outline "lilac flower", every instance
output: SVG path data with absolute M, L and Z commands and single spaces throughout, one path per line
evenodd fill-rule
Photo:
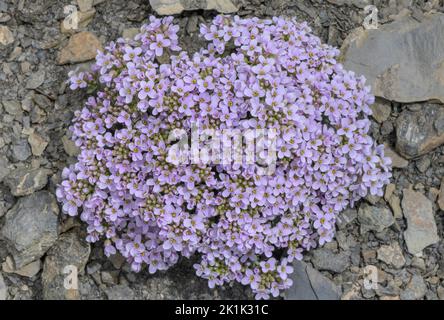
M 391 176 L 390 159 L 384 156 L 384 148 L 375 144 L 369 133 L 371 106 L 374 100 L 363 78 L 345 70 L 337 61 L 338 50 L 323 44 L 311 32 L 307 24 L 281 17 L 268 19 L 231 17 L 219 15 L 209 26 L 201 26 L 201 35 L 209 44 L 191 56 L 178 47 L 178 27 L 172 17 L 158 18 L 152 16 L 134 40 L 119 39 L 109 44 L 98 54 L 90 72 L 70 72 L 68 82 L 72 90 L 83 88 L 99 88 L 75 114 L 71 129 L 74 142 L 81 150 L 76 163 L 64 169 L 56 193 L 65 214 L 79 216 L 86 225 L 87 242 L 104 241 L 104 255 L 122 254 L 136 273 L 146 267 L 151 274 L 172 267 L 182 258 L 197 255 L 199 260 L 194 266 L 197 275 L 207 280 L 210 288 L 236 281 L 249 286 L 258 300 L 274 297 L 291 286 L 292 261 L 303 259 L 304 252 L 333 240 L 336 218 L 340 212 L 369 194 L 381 196 Z M 206 129 L 239 130 L 255 141 L 258 154 L 236 163 L 192 162 L 189 149 L 181 150 L 176 143 L 182 136 L 169 140 L 169 134 L 179 129 L 187 139 L 196 125 Z M 249 131 L 255 129 L 273 129 L 276 146 L 275 171 L 267 175 L 261 175 L 270 143 Z M 173 53 L 168 63 L 159 64 L 156 58 L 166 51 Z
M 157 56 L 161 56 L 165 47 L 169 47 L 171 45 L 171 41 L 163 36 L 162 34 L 158 33 L 155 37 L 155 41 L 151 44 L 150 45 L 150 49 L 154 51 L 156 55 Z

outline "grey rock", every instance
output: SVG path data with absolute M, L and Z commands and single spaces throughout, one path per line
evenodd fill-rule
M 112 285 L 117 284 L 118 271 L 102 271 L 101 274 L 101 281 L 105 284 Z
M 9 162 L 7 158 L 3 156 L 0 156 L 0 182 L 2 182 L 5 177 L 10 173 Z
M 102 45 L 100 41 L 93 33 L 86 31 L 82 31 L 71 36 L 67 45 L 63 48 L 60 51 L 57 58 L 57 62 L 60 64 L 70 64 L 88 61 L 95 58 L 98 50 L 103 50 Z
M 444 176 L 441 181 L 441 184 L 438 196 L 438 200 L 437 202 L 440 209 L 444 211 Z M 0 177 L 0 182 L 1 180 L 1 175 Z
M 10 188 L 11 193 L 15 196 L 21 196 L 28 195 L 45 187 L 48 181 L 48 176 L 52 171 L 47 169 L 42 168 L 32 169 L 24 169 L 20 168 L 13 171 L 4 179 L 5 184 Z
M 415 274 L 412 277 L 406 288 L 401 292 L 400 297 L 403 300 L 417 300 L 422 299 L 425 295 L 427 291 L 427 287 L 424 281 L 421 276 Z
M 375 95 L 389 100 L 407 103 L 420 101 L 437 100 L 444 102 L 444 82 L 442 76 L 444 69 L 444 38 L 440 36 L 444 26 L 444 14 L 432 14 L 424 17 L 420 22 L 411 17 L 405 17 L 391 23 L 382 25 L 377 30 L 366 30 L 361 27 L 353 31 L 344 42 L 342 49 L 342 60 L 346 69 L 355 71 L 357 74 L 365 76 Z
M 409 165 L 408 161 L 395 152 L 388 144 L 384 144 L 384 155 L 387 157 L 391 158 L 392 162 L 392 167 L 395 168 L 405 168 Z
M 24 161 L 28 159 L 31 155 L 31 150 L 29 145 L 27 141 L 22 139 L 12 145 L 12 152 L 13 156 L 16 161 Z
M 0 217 L 4 216 L 4 215 L 12 206 L 14 202 L 14 198 L 13 196 L 5 186 L 0 185 Z
M 399 197 L 395 195 L 392 195 L 388 201 L 388 203 L 393 212 L 395 219 L 401 219 L 403 216 L 401 206 L 401 201 Z
M 22 113 L 21 103 L 15 100 L 5 100 L 1 102 L 7 113 L 8 113 L 12 115 L 18 115 Z
M 92 9 L 94 4 L 94 0 L 77 0 L 77 3 L 79 7 L 80 11 L 84 12 L 88 11 Z
M 424 248 L 435 243 L 439 242 L 436 223 L 435 221 L 433 207 L 431 201 L 421 193 L 408 189 L 403 189 L 403 198 L 401 203 L 404 215 L 406 218 L 408 227 L 404 234 L 405 241 L 409 252 L 412 254 L 416 254 L 421 253 Z
M 8 292 L 8 289 L 5 282 L 1 272 L 0 273 L 0 301 L 2 300 L 6 300 Z
M 32 153 L 33 155 L 37 156 L 41 156 L 46 148 L 48 144 L 48 141 L 39 134 L 35 132 L 32 132 L 28 137 L 28 142 L 31 147 Z
M 53 247 L 48 252 L 44 263 L 42 275 L 43 298 L 47 300 L 72 300 L 80 298 L 79 291 L 74 284 L 72 288 L 65 288 L 64 283 L 67 276 L 75 276 L 83 273 L 89 257 L 91 250 L 89 243 L 84 240 L 84 236 L 79 233 L 79 229 L 75 228 L 61 235 L 59 239 Z
M 43 256 L 46 252 L 55 242 L 58 236 L 58 217 L 59 209 L 54 196 L 48 192 L 44 191 L 40 191 L 31 195 L 21 198 L 5 216 L 5 223 L 1 231 L 1 236 L 6 240 L 10 247 L 14 258 L 15 266 L 19 269 Z
M 68 155 L 73 157 L 78 155 L 80 152 L 80 148 L 76 146 L 74 141 L 67 136 L 65 134 L 62 138 L 62 140 L 63 146 L 65 151 Z
M 126 28 L 128 29 L 124 29 L 122 33 L 122 37 L 126 39 L 134 39 L 136 35 L 140 33 L 140 28 Z
M 28 79 L 26 84 L 26 88 L 29 89 L 36 89 L 41 85 L 42 85 L 45 79 L 46 73 L 44 69 L 39 69 L 39 70 L 31 75 Z
M 331 250 L 324 248 L 320 248 L 312 252 L 312 257 L 311 261 L 314 265 L 317 270 L 325 271 L 329 271 L 337 273 L 341 273 L 342 272 L 349 267 L 350 263 L 350 252 L 342 251 L 338 253 L 335 253 Z
M 393 216 L 390 210 L 386 207 L 373 206 L 363 203 L 360 207 L 358 211 L 358 219 L 361 225 L 361 233 L 364 233 L 368 231 L 382 232 L 385 229 L 391 226 L 395 221 Z
M 157 14 L 162 15 L 170 15 L 179 14 L 186 10 L 197 10 L 201 9 L 208 10 L 215 10 L 221 13 L 233 13 L 238 11 L 238 9 L 231 0 L 204 0 L 200 1 L 186 0 L 149 0 L 151 7 L 155 10 Z
M 10 29 L 6 26 L 2 26 L 4 25 L 0 26 L 0 44 L 4 46 L 7 46 L 13 43 L 14 41 L 14 36 Z
M 426 172 L 426 171 L 429 167 L 431 163 L 431 162 L 430 158 L 426 157 L 423 157 L 416 161 L 416 166 L 418 170 L 422 173 Z
M 134 300 L 135 298 L 135 293 L 128 285 L 122 284 L 118 285 L 115 285 L 110 287 L 105 290 L 105 292 L 109 300 Z
M 339 300 L 341 296 L 341 289 L 329 279 L 313 268 L 309 265 L 302 261 L 296 261 L 293 265 L 294 271 L 292 275 L 290 276 L 293 281 L 292 287 L 286 290 L 284 294 L 286 300 Z
M 427 153 L 444 143 L 444 107 L 436 104 L 424 104 L 420 111 L 416 111 L 404 110 L 396 120 L 396 148 L 399 153 L 406 158 L 409 159 L 417 157 Z
M 17 274 L 21 276 L 31 278 L 38 274 L 40 272 L 42 264 L 40 259 L 30 263 L 19 269 L 15 269 L 14 264 L 12 258 L 8 256 L 5 261 L 2 265 L 2 270 L 7 273 L 12 273 Z
M 386 121 L 389 117 L 391 113 L 391 107 L 390 102 L 378 100 L 374 104 L 370 106 L 372 110 L 372 117 L 379 123 Z
M 379 248 L 377 252 L 377 255 L 378 259 L 384 262 L 389 265 L 394 267 L 398 269 L 402 268 L 405 264 L 406 261 L 403 255 L 402 250 L 399 245 L 398 243 L 394 243 L 390 245 L 384 245 Z
M 356 220 L 357 216 L 357 211 L 358 210 L 349 208 L 341 212 L 336 221 L 336 223 L 338 227 L 340 230 L 345 228 L 355 220 Z
M 440 286 L 439 288 L 438 286 L 437 293 L 437 294 L 440 300 L 444 300 L 444 286 Z
M 420 269 L 422 271 L 426 271 L 426 267 L 424 259 L 417 257 L 414 256 L 411 261 L 411 265 L 412 267 Z

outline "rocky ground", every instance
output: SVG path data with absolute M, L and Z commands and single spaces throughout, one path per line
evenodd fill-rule
M 74 110 L 80 108 L 85 95 L 70 92 L 64 82 L 70 69 L 87 67 L 98 48 L 120 36 L 131 37 L 151 13 L 174 14 L 182 29 L 181 44 L 191 52 L 200 47 L 201 41 L 197 36 L 199 23 L 209 21 L 218 11 L 236 13 L 241 16 L 269 17 L 276 15 L 295 16 L 310 23 L 314 31 L 325 42 L 342 48 L 342 61 L 347 68 L 363 74 L 368 78 L 378 99 L 374 106 L 372 135 L 380 143 L 385 143 L 394 164 L 394 176 L 383 198 L 368 197 L 354 208 L 344 212 L 338 221 L 336 240 L 308 254 L 295 265 L 295 286 L 283 295 L 288 299 L 444 299 L 444 179 L 444 39 L 441 34 L 444 27 L 443 1 L 381 0 L 269 0 L 129 0 L 0 0 L 0 264 L 0 299 L 158 299 L 253 298 L 249 291 L 238 285 L 210 290 L 205 282 L 193 275 L 192 261 L 184 260 L 171 271 L 149 275 L 146 271 L 135 275 L 119 256 L 105 259 L 100 244 L 91 246 L 84 241 L 83 228 L 79 221 L 62 216 L 54 195 L 55 186 L 59 180 L 61 169 L 74 161 L 77 151 L 69 138 L 68 128 Z M 365 19 L 364 6 L 373 3 L 379 10 L 379 29 L 366 31 L 361 27 Z M 65 29 L 63 22 L 67 15 L 63 8 L 70 4 L 77 6 L 80 22 L 77 30 Z M 68 265 L 76 266 L 79 271 L 78 289 L 64 290 L 64 279 L 71 272 L 64 267 Z

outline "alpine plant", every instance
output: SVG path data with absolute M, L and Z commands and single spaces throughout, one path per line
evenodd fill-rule
M 108 256 L 121 252 L 136 273 L 146 266 L 150 273 L 170 268 L 182 257 L 197 256 L 196 275 L 208 280 L 209 288 L 236 281 L 250 287 L 258 299 L 274 297 L 291 286 L 292 261 L 302 259 L 304 252 L 332 240 L 339 213 L 369 194 L 381 196 L 391 176 L 390 159 L 384 156 L 383 145 L 377 145 L 369 134 L 372 96 L 364 78 L 345 70 L 337 61 L 339 50 L 321 43 L 306 24 L 289 18 L 277 17 L 271 19 L 245 18 L 218 15 L 209 26 L 201 25 L 200 34 L 208 42 L 207 46 L 191 56 L 179 47 L 177 26 L 172 17 L 158 18 L 152 16 L 134 39 L 118 39 L 99 52 L 90 71 L 70 73 L 70 89 L 86 88 L 93 92 L 82 109 L 75 112 L 71 129 L 75 143 L 81 150 L 76 163 L 63 170 L 57 196 L 66 214 L 79 217 L 86 223 L 89 242 L 104 241 L 104 252 Z M 276 155 L 275 170 L 270 174 L 258 174 L 263 165 L 256 162 L 227 163 L 171 161 L 168 150 L 176 141 L 170 134 L 179 129 L 191 135 L 192 126 L 207 129 L 252 130 L 275 129 Z M 169 63 L 161 62 L 166 55 Z

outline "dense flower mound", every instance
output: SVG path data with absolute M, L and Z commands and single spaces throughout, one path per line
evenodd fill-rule
M 369 135 L 371 104 L 375 101 L 363 78 L 345 70 L 336 60 L 338 50 L 322 43 L 311 34 L 307 24 L 280 17 L 267 20 L 217 16 L 210 26 L 201 26 L 201 34 L 209 44 L 191 57 L 178 46 L 177 28 L 171 17 L 160 19 L 152 17 L 134 40 L 117 40 L 99 52 L 91 72 L 70 74 L 70 89 L 89 88 L 96 92 L 76 114 L 71 129 L 76 143 L 81 150 L 77 163 L 65 169 L 57 193 L 65 212 L 72 216 L 79 215 L 87 224 L 88 242 L 105 241 L 105 255 L 121 253 L 137 272 L 146 264 L 150 273 L 168 269 L 182 257 L 197 255 L 199 261 L 195 266 L 197 275 L 208 280 L 210 287 L 236 281 L 251 287 L 257 298 L 268 298 L 291 286 L 292 260 L 302 258 L 303 252 L 331 240 L 334 235 L 335 221 L 342 210 L 369 194 L 381 196 L 383 187 L 390 179 L 390 159 L 384 156 L 383 146 L 377 146 Z M 188 132 L 197 124 L 203 128 L 226 129 L 276 129 L 277 163 L 273 174 L 257 174 L 259 164 L 173 163 L 167 159 L 169 148 L 173 143 L 170 134 L 177 128 Z M 159 62 L 166 52 L 174 54 L 165 65 Z

